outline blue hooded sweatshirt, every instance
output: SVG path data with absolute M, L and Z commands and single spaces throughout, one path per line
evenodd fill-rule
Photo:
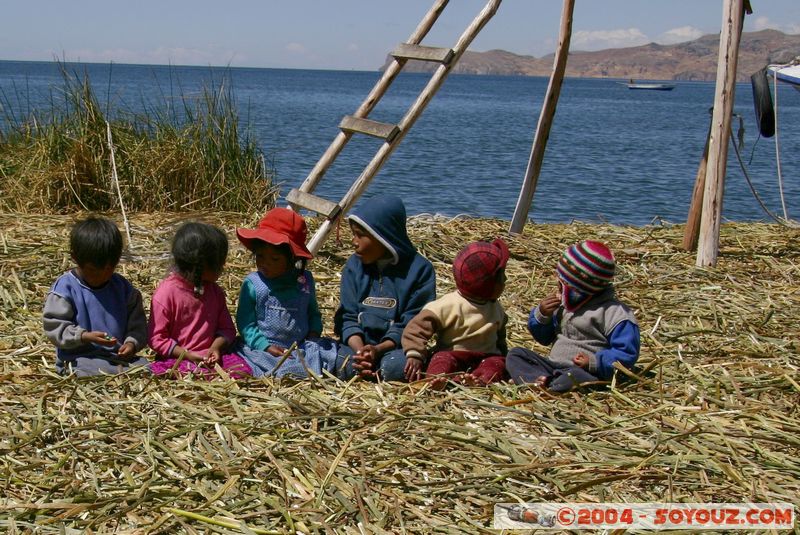
M 409 239 L 406 228 L 406 210 L 400 198 L 388 194 L 371 198 L 348 216 L 348 220 L 357 224 L 383 245 L 391 254 L 391 261 L 364 265 L 359 257 L 354 254 L 347 260 L 341 279 L 340 305 L 334 317 L 334 331 L 344 343 L 353 335 L 361 335 L 366 344 L 376 344 L 390 338 L 399 349 L 403 328 L 425 305 L 436 297 L 434 268 L 430 262 L 419 254 Z

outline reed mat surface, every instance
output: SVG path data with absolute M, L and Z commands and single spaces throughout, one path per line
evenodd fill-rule
M 527 312 L 555 286 L 554 265 L 565 247 L 583 238 L 603 239 L 617 255 L 617 293 L 635 309 L 642 333 L 642 353 L 633 378 L 621 374 L 597 390 L 554 397 L 530 387 L 507 384 L 433 392 L 424 384 L 339 383 L 336 379 L 215 381 L 153 379 L 144 373 L 83 379 L 55 375 L 53 350 L 42 334 L 40 315 L 44 298 L 54 278 L 71 267 L 66 242 L 74 216 L 0 215 L 0 531 L 6 533 L 490 533 L 495 502 L 585 501 L 590 502 L 797 502 L 800 495 L 800 244 L 800 231 L 764 224 L 724 224 L 719 263 L 715 269 L 696 268 L 694 254 L 681 251 L 682 226 L 528 225 L 521 236 L 511 238 L 507 289 L 501 300 L 510 317 L 509 344 L 547 351 L 533 342 L 526 330 Z M 169 241 L 178 223 L 198 218 L 222 226 L 232 240 L 229 261 L 221 280 L 233 313 L 241 279 L 254 267 L 233 233 L 237 226 L 256 224 L 257 216 L 207 213 L 132 214 L 132 247 L 118 269 L 142 291 L 147 305 L 157 282 L 167 274 Z M 469 240 L 505 236 L 506 221 L 418 217 L 409 220 L 410 236 L 437 269 L 439 294 L 453 289 L 450 261 Z M 338 299 L 339 272 L 351 251 L 349 229 L 342 227 L 340 244 L 332 237 L 313 264 L 327 335 Z

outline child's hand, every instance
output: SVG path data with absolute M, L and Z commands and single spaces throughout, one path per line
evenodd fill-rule
M 271 345 L 265 350 L 271 355 L 277 357 L 282 357 L 285 351 L 285 349 L 275 345 Z
M 219 349 L 212 348 L 208 352 L 204 360 L 204 364 L 205 364 L 211 367 L 221 362 L 221 355 Z
M 573 358 L 573 364 L 584 369 L 588 367 L 590 358 L 587 354 L 580 353 Z
M 102 346 L 111 347 L 117 344 L 117 339 L 109 334 L 102 331 L 84 331 L 81 335 L 81 341 L 90 344 L 97 344 Z
M 127 342 L 121 346 L 117 352 L 120 357 L 125 358 L 129 358 L 134 356 L 136 351 L 135 350 L 135 345 L 131 342 Z
M 365 345 L 357 352 L 356 352 L 353 358 L 353 368 L 358 372 L 361 377 L 374 376 L 373 365 L 379 355 L 375 346 L 371 345 Z
M 549 317 L 553 315 L 553 314 L 561 304 L 561 298 L 557 291 L 547 296 L 540 302 L 539 307 L 539 312 L 544 316 Z
M 404 369 L 404 373 L 407 381 L 412 382 L 421 379 L 422 375 L 422 361 L 418 358 L 411 357 L 407 357 Z
M 84 331 L 81 335 L 81 341 L 87 343 L 92 343 L 104 346 L 111 347 L 117 343 L 117 339 L 105 332 L 97 331 Z

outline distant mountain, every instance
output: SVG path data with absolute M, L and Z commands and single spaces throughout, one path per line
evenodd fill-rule
M 567 64 L 566 75 L 570 77 L 592 77 L 634 79 L 712 81 L 716 79 L 719 39 L 719 35 L 707 35 L 693 41 L 670 45 L 660 45 L 653 43 L 641 46 L 588 52 L 571 50 Z M 764 30 L 757 32 L 743 33 L 740 46 L 738 64 L 738 80 L 743 81 L 749 80 L 750 75 L 770 63 L 785 63 L 800 55 L 800 35 L 789 35 L 776 30 Z M 485 52 L 466 51 L 452 72 L 467 74 L 545 76 L 551 75 L 554 53 L 541 58 L 519 55 L 503 50 L 493 50 Z M 437 65 L 411 59 L 405 69 L 410 72 L 431 72 Z

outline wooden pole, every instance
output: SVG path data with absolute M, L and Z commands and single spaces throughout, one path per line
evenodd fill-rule
M 720 40 L 714 105 L 703 204 L 696 262 L 697 266 L 716 266 L 719 249 L 719 238 L 729 139 L 734 101 L 739 44 L 742 32 L 745 0 L 724 0 L 722 26 Z
M 298 189 L 303 192 L 312 192 L 350 139 L 352 134 L 340 130 L 331 144 Z M 374 87 L 352 116 L 360 118 L 366 118 L 380 100 L 402 69 L 406 61 L 393 58 Z M 407 44 L 419 44 L 431 29 L 449 2 L 449 0 L 436 0 L 434 4 L 409 38 Z
M 564 76 L 570 45 L 574 6 L 574 0 L 564 0 L 562 11 L 559 44 L 555 55 L 553 69 L 535 134 L 531 152 L 523 183 L 509 230 L 513 234 L 522 233 L 532 202 L 543 160 L 545 150 L 556 109 Z
M 698 168 L 689 211 L 685 227 L 682 248 L 687 251 L 694 251 L 697 247 L 703 202 L 708 157 L 711 133 L 711 123 L 710 123 L 701 160 Z

